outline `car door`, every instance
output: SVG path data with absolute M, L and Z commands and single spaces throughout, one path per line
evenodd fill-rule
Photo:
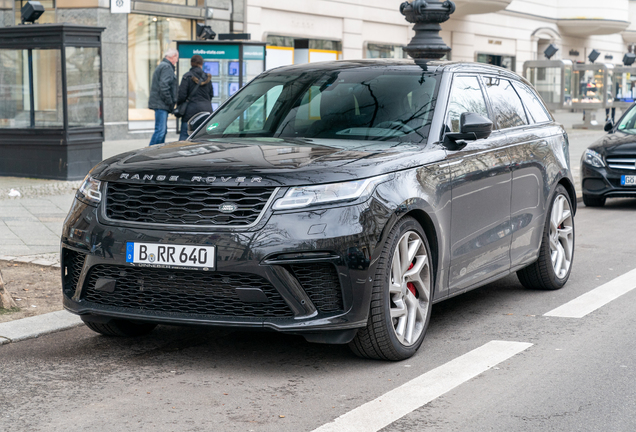
M 544 218 L 549 191 L 545 189 L 547 182 L 547 165 L 550 161 L 551 150 L 550 143 L 560 131 L 555 125 L 550 126 L 551 119 L 544 106 L 529 87 L 518 81 L 510 80 L 516 93 L 516 96 L 511 88 L 504 89 L 504 95 L 509 104 L 513 100 L 519 110 L 525 108 L 529 124 L 506 129 L 506 133 L 510 139 L 508 150 L 511 159 L 512 179 L 512 196 L 510 211 L 512 226 L 512 243 L 510 247 L 510 261 L 513 268 L 523 267 L 536 259 L 537 251 L 541 242 Z M 560 133 L 557 138 L 562 139 Z
M 489 138 L 471 141 L 460 151 L 448 151 L 448 164 L 451 176 L 451 259 L 449 275 L 449 294 L 469 288 L 508 271 L 510 267 L 510 215 L 511 177 L 509 156 L 505 148 L 507 138 L 504 133 L 495 130 Z M 480 79 L 475 75 L 456 75 L 453 80 L 446 118 L 446 131 L 459 132 L 459 118 L 463 112 L 474 112 L 488 118 L 488 112 Z

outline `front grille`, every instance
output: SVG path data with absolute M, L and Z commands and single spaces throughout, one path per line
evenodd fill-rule
M 62 260 L 64 266 L 63 281 L 63 290 L 69 295 L 73 295 L 79 282 L 80 275 L 84 265 L 86 255 L 85 254 L 64 248 Z
M 109 219 L 131 222 L 157 224 L 211 226 L 245 226 L 254 223 L 264 209 L 273 192 L 273 188 L 247 187 L 224 188 L 203 186 L 158 185 L 117 183 L 108 183 L 106 195 L 106 214 Z M 236 204 L 236 210 L 230 213 L 225 213 L 220 210 L 222 205 Z
M 343 301 L 341 288 L 336 268 L 332 264 L 326 263 L 313 263 L 311 264 L 292 264 L 291 269 L 305 291 L 318 310 L 322 312 L 331 312 L 343 310 Z
M 632 156 L 613 156 L 611 157 L 607 157 L 606 161 L 609 167 L 613 169 L 626 170 L 630 170 L 632 171 L 636 170 L 636 159 Z
M 144 268 L 132 268 L 123 266 L 97 265 L 90 270 L 82 300 L 102 305 L 123 308 L 161 312 L 208 315 L 222 317 L 275 318 L 293 317 L 293 313 L 280 295 L 271 284 L 260 276 L 247 274 Z M 269 301 L 261 303 L 244 302 L 239 299 L 235 288 L 250 288 L 262 290 Z M 114 293 L 96 290 L 95 286 L 99 277 L 116 280 Z

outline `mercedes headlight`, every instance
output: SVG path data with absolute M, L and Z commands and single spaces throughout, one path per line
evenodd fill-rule
M 101 186 L 101 182 L 93 178 L 89 175 L 87 175 L 79 189 L 78 192 L 79 197 L 85 201 L 90 204 L 99 204 L 101 201 L 102 195 L 100 190 Z
M 321 185 L 294 187 L 290 188 L 283 198 L 278 199 L 272 208 L 275 210 L 285 210 L 302 208 L 315 205 L 326 204 L 355 200 L 370 196 L 373 191 L 378 184 L 388 180 L 389 175 L 383 175 L 377 177 L 361 180 Z
M 587 149 L 583 156 L 583 162 L 594 167 L 600 168 L 605 166 L 601 155 L 597 152 L 593 150 L 589 149 Z

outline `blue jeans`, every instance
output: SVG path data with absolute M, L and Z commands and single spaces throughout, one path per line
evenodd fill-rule
M 182 118 L 179 141 L 185 141 L 188 137 L 189 136 L 188 131 L 187 132 L 188 127 L 187 123 L 184 118 Z
M 150 146 L 157 144 L 161 144 L 165 142 L 165 138 L 167 133 L 167 123 L 168 111 L 159 109 L 155 111 L 155 130 L 150 142 Z

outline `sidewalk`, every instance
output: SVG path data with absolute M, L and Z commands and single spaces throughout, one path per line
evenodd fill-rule
M 62 225 L 73 200 L 75 192 L 82 181 L 71 182 L 9 177 L 0 177 L 0 260 L 24 262 L 59 267 L 59 247 Z M 580 194 L 579 163 L 582 154 L 589 145 L 605 133 L 601 130 L 590 131 L 586 130 L 572 129 L 572 125 L 581 122 L 582 113 L 555 113 L 557 120 L 565 126 L 568 132 L 570 143 L 570 158 L 578 195 Z M 103 144 L 103 158 L 105 159 L 120 153 L 148 146 L 148 139 L 139 140 L 108 141 Z M 12 188 L 20 193 L 19 197 L 9 197 Z M 600 109 L 597 114 L 600 123 L 604 118 L 604 112 Z M 176 136 L 169 136 L 166 141 L 176 140 Z

